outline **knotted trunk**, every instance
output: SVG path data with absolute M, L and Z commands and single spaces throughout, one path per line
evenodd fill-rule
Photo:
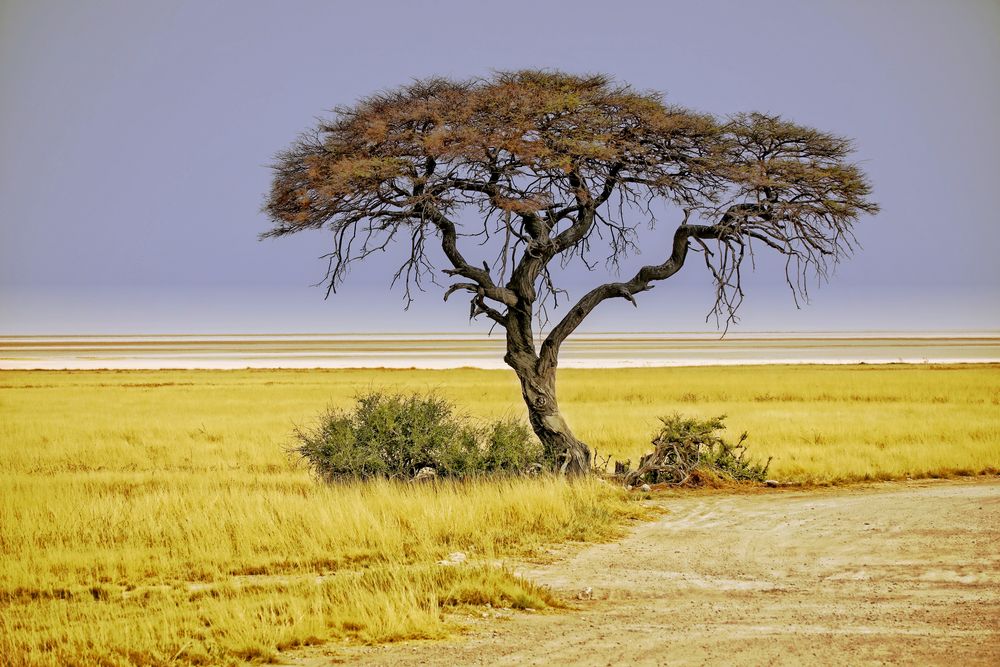
M 539 355 L 535 347 L 532 328 L 533 310 L 529 307 L 510 307 L 506 321 L 507 349 L 504 360 L 515 372 L 521 385 L 523 397 L 528 410 L 529 421 L 534 432 L 539 439 L 549 460 L 553 462 L 555 470 L 570 477 L 586 476 L 590 471 L 590 448 L 575 437 L 559 411 L 556 395 L 556 373 L 558 346 L 552 346 L 544 355 Z M 534 302 L 534 292 L 531 281 L 525 279 L 519 288 L 527 304 Z
M 555 390 L 555 368 L 540 372 L 530 368 L 514 367 L 521 384 L 523 397 L 527 406 L 530 424 L 543 446 L 548 457 L 555 462 L 556 470 L 568 476 L 582 476 L 588 474 L 590 467 L 590 448 L 574 436 L 559 411 Z

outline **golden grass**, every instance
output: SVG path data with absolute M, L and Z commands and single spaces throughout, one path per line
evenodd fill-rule
M 648 440 L 659 415 L 674 411 L 697 416 L 729 415 L 726 422 L 733 436 L 748 430 L 750 453 L 762 458 L 774 456 L 771 472 L 774 477 L 808 483 L 828 483 L 985 473 L 1000 470 L 1000 365 L 893 365 L 841 366 L 748 366 L 600 371 L 600 383 L 587 380 L 585 372 L 564 371 L 560 399 L 569 420 L 582 437 L 604 453 L 635 460 L 649 448 Z
M 609 539 L 639 510 L 614 489 L 596 484 L 567 485 L 555 480 L 486 481 L 432 488 L 383 483 L 323 487 L 290 463 L 285 450 L 292 424 L 306 422 L 329 403 L 346 406 L 354 393 L 368 388 L 437 389 L 476 416 L 522 411 L 516 383 L 510 372 L 467 370 L 0 372 L 0 655 L 10 664 L 216 664 L 272 659 L 281 648 L 345 638 L 364 641 L 440 636 L 450 629 L 442 611 L 473 604 L 538 608 L 558 602 L 494 562 L 533 554 L 552 541 Z M 995 471 L 1000 465 L 1000 365 L 971 366 L 793 366 L 561 371 L 560 402 L 576 432 L 602 452 L 636 460 L 656 428 L 656 416 L 676 410 L 704 416 L 726 413 L 732 430 L 749 430 L 752 453 L 774 457 L 773 476 L 815 483 Z M 451 551 L 465 551 L 473 563 L 458 568 L 435 565 Z

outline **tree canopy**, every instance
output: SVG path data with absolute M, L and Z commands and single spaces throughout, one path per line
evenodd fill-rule
M 785 256 L 786 278 L 795 295 L 805 295 L 807 275 L 821 275 L 855 248 L 854 224 L 862 214 L 878 212 L 865 174 L 850 160 L 852 141 L 762 113 L 740 113 L 722 118 L 666 103 L 660 93 L 639 91 L 603 75 L 580 76 L 553 71 L 525 70 L 466 80 L 430 78 L 341 107 L 278 156 L 271 193 L 265 208 L 274 225 L 264 236 L 278 237 L 305 229 L 328 228 L 333 234 L 327 283 L 335 291 L 351 265 L 401 239 L 410 251 L 392 279 L 404 282 L 407 294 L 436 274 L 428 248 L 437 244 L 448 264 L 442 270 L 451 279 L 444 294 L 468 293 L 471 317 L 486 316 L 507 331 L 507 361 L 522 377 L 546 378 L 556 367 L 560 345 L 595 307 L 608 298 L 624 298 L 636 304 L 635 296 L 679 271 L 690 251 L 700 253 L 716 284 L 715 313 L 732 320 L 743 298 L 741 269 L 759 248 Z M 637 249 L 639 227 L 656 222 L 651 208 L 659 200 L 677 208 L 679 220 L 672 233 L 645 252 L 658 258 L 626 278 L 599 283 L 569 308 L 536 349 L 534 320 L 546 316 L 548 298 L 560 294 L 558 269 L 577 260 L 596 270 L 595 251 L 599 244 L 613 268 Z M 488 238 L 502 247 L 486 261 L 466 254 Z

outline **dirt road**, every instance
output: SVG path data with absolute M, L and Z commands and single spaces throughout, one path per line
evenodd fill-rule
M 573 599 L 590 587 L 593 598 L 579 601 L 577 611 L 555 614 L 505 613 L 478 622 L 471 633 L 445 642 L 415 642 L 337 651 L 334 659 L 313 655 L 310 664 L 353 663 L 369 665 L 615 665 L 792 664 L 821 665 L 894 664 L 1000 665 L 1000 478 L 970 481 L 895 483 L 866 488 L 776 492 L 756 495 L 691 496 L 661 500 L 668 513 L 654 522 L 642 525 L 620 542 L 589 547 L 550 565 L 523 572 Z

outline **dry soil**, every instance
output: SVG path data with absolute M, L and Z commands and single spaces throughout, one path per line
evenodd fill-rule
M 860 488 L 670 497 L 653 501 L 666 510 L 658 520 L 639 526 L 620 542 L 576 549 L 543 566 L 524 566 L 521 573 L 573 600 L 576 610 L 543 614 L 494 610 L 470 622 L 469 632 L 446 641 L 402 643 L 376 647 L 318 647 L 293 657 L 293 665 L 335 664 L 450 666 L 455 665 L 728 665 L 797 664 L 820 665 L 895 664 L 1000 665 L 1000 478 L 971 480 L 894 483 Z

